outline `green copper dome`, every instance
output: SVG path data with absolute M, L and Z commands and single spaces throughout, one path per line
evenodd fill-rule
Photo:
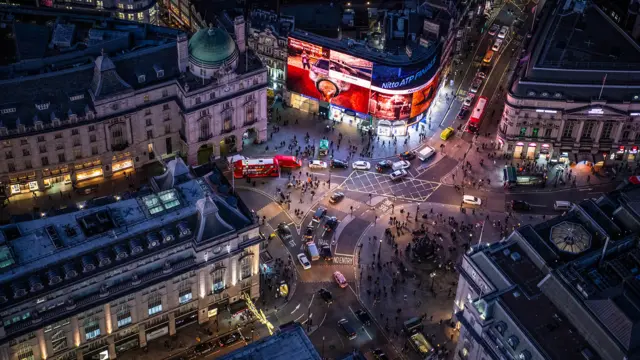
M 198 30 L 190 39 L 188 47 L 191 61 L 196 65 L 207 68 L 215 67 L 219 67 L 225 63 L 237 59 L 238 55 L 235 43 L 228 33 L 221 29 L 212 27 L 212 28 Z

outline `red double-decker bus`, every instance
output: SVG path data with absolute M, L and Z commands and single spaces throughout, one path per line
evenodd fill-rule
M 482 96 L 478 98 L 478 99 L 473 109 L 466 127 L 466 131 L 472 133 L 478 133 L 484 113 L 487 106 L 488 100 L 486 97 Z
M 277 155 L 273 157 L 278 163 L 281 169 L 296 169 L 302 167 L 302 161 L 296 157 L 295 156 L 287 155 Z
M 280 172 L 280 167 L 277 160 L 273 158 L 264 158 L 260 159 L 250 159 L 238 160 L 233 163 L 233 172 L 235 178 L 251 177 L 278 177 Z

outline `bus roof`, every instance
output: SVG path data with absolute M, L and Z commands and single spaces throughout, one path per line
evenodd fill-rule
M 471 118 L 474 118 L 479 119 L 482 115 L 484 111 L 486 103 L 488 99 L 486 97 L 482 96 L 478 99 L 478 100 L 471 115 Z
M 259 165 L 271 165 L 275 163 L 274 159 L 272 158 L 263 158 L 259 159 L 252 159 L 238 160 L 240 161 L 242 166 Z

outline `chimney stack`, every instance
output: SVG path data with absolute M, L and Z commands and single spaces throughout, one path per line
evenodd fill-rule
M 246 52 L 246 48 L 245 25 L 245 21 L 243 16 L 237 16 L 234 20 L 234 30 L 237 44 L 239 53 L 242 54 Z
M 189 59 L 188 48 L 188 39 L 186 34 L 182 33 L 177 36 L 177 45 L 178 65 L 180 73 L 185 73 L 187 69 L 188 59 Z

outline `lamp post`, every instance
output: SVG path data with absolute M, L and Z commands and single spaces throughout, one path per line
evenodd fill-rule
M 379 248 L 377 256 L 378 256 L 378 261 L 380 260 L 380 256 L 382 243 L 382 236 L 379 240 Z
M 434 284 L 434 281 L 436 276 L 436 272 L 434 270 L 431 274 L 430 272 L 431 284 L 431 288 L 430 288 L 433 293 Z
M 324 360 L 324 346 L 325 338 L 323 335 L 322 340 L 322 345 L 321 358 Z

